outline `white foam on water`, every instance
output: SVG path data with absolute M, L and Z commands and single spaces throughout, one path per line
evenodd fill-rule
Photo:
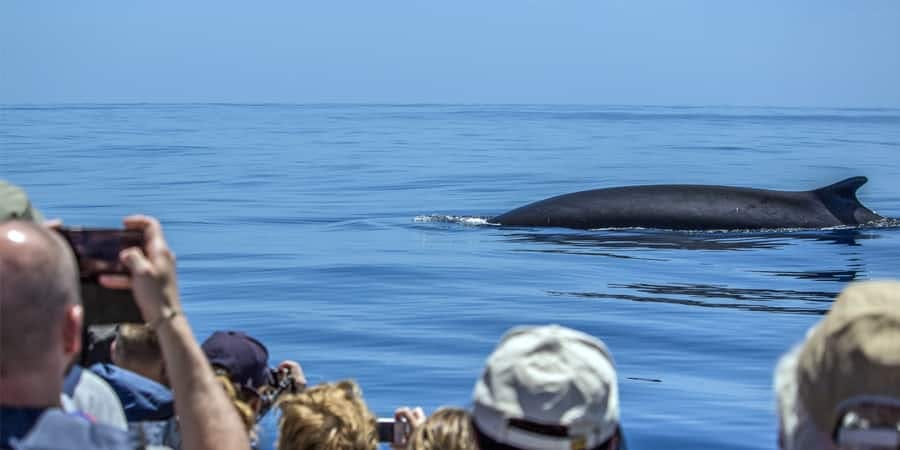
M 418 222 L 447 223 L 452 223 L 470 226 L 474 226 L 495 225 L 488 222 L 488 218 L 483 217 L 463 216 L 441 215 L 426 215 L 421 216 L 416 216 L 413 221 Z

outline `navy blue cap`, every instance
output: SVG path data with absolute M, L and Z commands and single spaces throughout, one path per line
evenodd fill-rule
M 240 386 L 255 389 L 269 383 L 268 358 L 268 352 L 265 346 L 257 340 L 242 332 L 241 331 L 217 331 L 204 341 L 201 347 L 212 365 L 220 367 L 228 371 L 231 380 Z

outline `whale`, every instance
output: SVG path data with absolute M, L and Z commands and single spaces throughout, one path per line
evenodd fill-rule
M 603 188 L 570 193 L 534 202 L 488 219 L 490 224 L 518 227 L 558 227 L 578 229 L 618 228 L 652 228 L 678 230 L 739 230 L 806 229 L 863 225 L 886 219 L 859 203 L 855 192 L 868 181 L 866 177 L 857 176 L 817 189 L 806 191 L 786 191 L 715 185 L 645 185 Z

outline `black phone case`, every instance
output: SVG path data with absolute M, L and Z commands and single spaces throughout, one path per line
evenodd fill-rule
M 81 291 L 84 314 L 84 326 L 107 324 L 114 324 L 126 322 L 135 323 L 140 323 L 144 322 L 131 290 L 117 290 L 104 288 L 95 282 L 82 280 Z

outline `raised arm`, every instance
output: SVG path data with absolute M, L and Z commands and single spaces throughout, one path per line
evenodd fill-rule
M 144 249 L 133 248 L 125 249 L 120 256 L 123 262 L 131 271 L 131 286 L 137 303 L 145 320 L 157 333 L 174 395 L 176 411 L 179 418 L 183 448 L 190 450 L 249 450 L 248 436 L 238 415 L 221 386 L 216 380 L 207 359 L 195 339 L 180 304 L 175 267 L 175 257 L 165 241 L 160 224 L 156 219 L 144 216 L 129 216 L 124 221 L 126 228 L 144 230 L 145 244 Z

